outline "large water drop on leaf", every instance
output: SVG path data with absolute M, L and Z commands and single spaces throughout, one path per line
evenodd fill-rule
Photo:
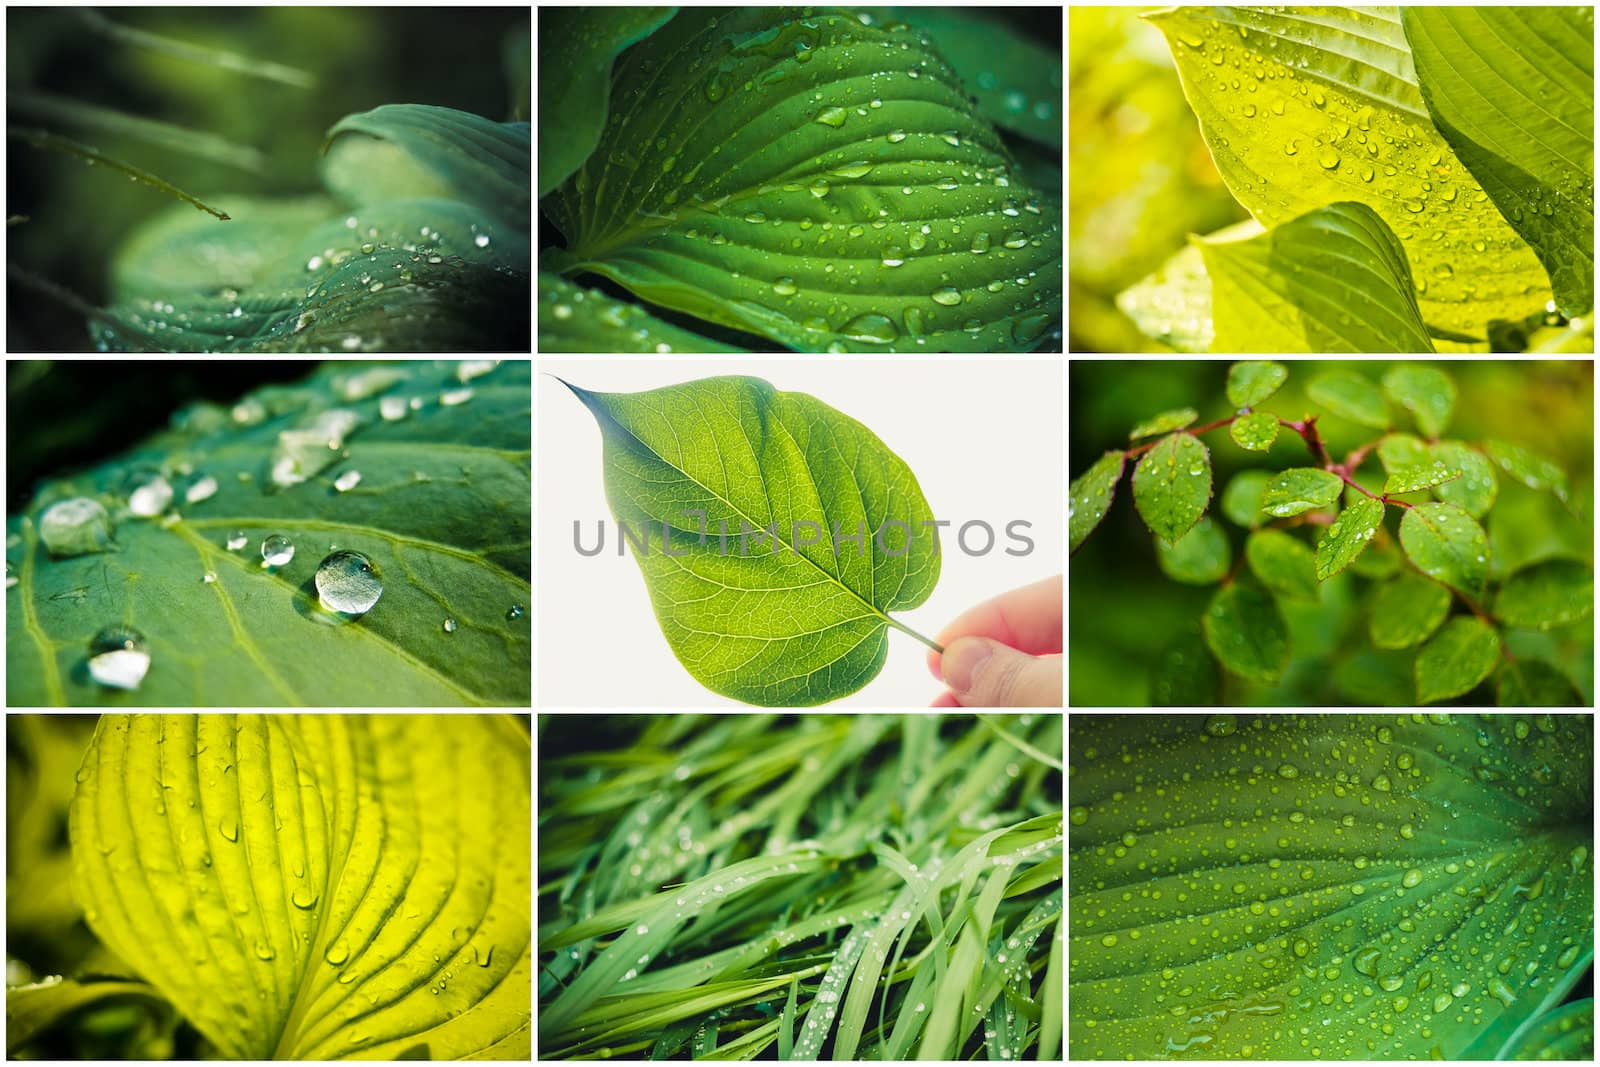
M 149 668 L 151 659 L 145 639 L 138 631 L 122 626 L 108 626 L 99 631 L 90 641 L 88 667 L 90 677 L 102 686 L 130 690 L 137 689 Z
M 112 522 L 105 508 L 97 501 L 84 497 L 76 497 L 54 503 L 44 512 L 39 523 L 40 536 L 51 555 L 57 559 L 105 551 L 110 544 L 113 532 Z
M 328 555 L 318 567 L 314 580 L 321 605 L 327 610 L 349 615 L 363 615 L 376 604 L 383 592 L 382 581 L 368 558 L 359 552 L 341 550 Z

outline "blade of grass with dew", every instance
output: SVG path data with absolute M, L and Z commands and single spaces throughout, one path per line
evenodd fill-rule
M 117 23 L 90 8 L 80 8 L 77 13 L 90 29 L 112 40 L 157 52 L 177 58 L 303 89 L 315 89 L 317 82 L 315 76 L 306 71 L 280 63 L 255 59 L 224 50 L 199 46 Z
M 794 1041 L 794 1027 L 796 1000 L 799 988 L 799 975 L 791 977 L 790 987 L 784 1010 L 780 1022 L 778 1040 L 779 1053 L 778 1058 L 785 1061 L 791 1058 Z
M 1051 939 L 1051 948 L 1041 995 L 1042 1013 L 1037 1046 L 1038 1058 L 1043 1061 L 1057 1059 L 1062 1028 L 1064 951 L 1065 938 L 1064 925 L 1058 922 Z
M 156 176 L 139 168 L 104 155 L 97 149 L 46 131 L 22 128 L 8 128 L 8 136 L 22 140 L 42 149 L 58 151 L 83 158 L 92 165 L 103 165 L 186 202 L 222 221 L 229 221 L 231 216 L 214 208 Z

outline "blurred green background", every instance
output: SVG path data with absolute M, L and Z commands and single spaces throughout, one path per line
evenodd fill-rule
M 7 92 L 9 126 L 42 129 L 91 145 L 109 156 L 142 168 L 225 210 L 228 194 L 294 194 L 320 190 L 316 167 L 325 132 L 338 118 L 388 103 L 423 103 L 465 110 L 499 121 L 530 118 L 531 21 L 528 8 L 399 7 L 110 8 L 103 14 L 113 22 L 209 49 L 219 49 L 305 71 L 315 79 L 312 89 L 268 80 L 116 40 L 93 27 L 75 7 L 7 9 Z M 134 227 L 174 202 L 168 195 L 82 160 L 11 139 L 8 166 L 8 216 L 27 215 L 31 221 L 8 227 L 8 265 L 63 286 L 93 304 L 105 304 L 107 267 L 113 251 Z M 114 109 L 212 134 L 260 151 L 259 171 L 219 163 L 125 136 L 46 119 L 19 106 L 31 93 Z M 7 351 L 88 351 L 90 342 L 80 314 L 8 279 Z
M 1182 585 L 1167 578 L 1157 564 L 1153 538 L 1133 507 L 1129 464 L 1106 519 L 1070 559 L 1068 579 L 1070 707 L 1151 705 L 1159 693 L 1174 698 L 1185 690 L 1172 680 L 1199 685 L 1215 663 L 1200 641 L 1198 621 L 1216 587 Z M 1471 441 L 1497 436 L 1545 455 L 1567 470 L 1573 485 L 1570 509 L 1549 493 L 1530 490 L 1497 469 L 1500 496 L 1484 521 L 1492 549 L 1492 581 L 1528 562 L 1554 554 L 1593 559 L 1593 362 L 1435 361 L 1456 380 L 1460 396 L 1446 437 Z M 1293 660 L 1280 685 L 1268 688 L 1219 673 L 1224 703 L 1264 705 L 1411 703 L 1411 651 L 1378 652 L 1367 635 L 1368 602 L 1380 583 L 1357 575 L 1358 567 L 1323 584 L 1320 604 L 1285 602 Z M 1069 473 L 1080 477 L 1106 450 L 1128 447 L 1128 431 L 1140 420 L 1166 410 L 1192 405 L 1203 424 L 1234 414 L 1223 393 L 1229 362 L 1163 359 L 1140 361 L 1072 361 L 1069 372 Z M 1507 631 L 1512 653 L 1547 659 L 1566 673 L 1593 704 L 1593 621 L 1587 620 L 1547 632 Z M 1306 465 L 1310 457 L 1299 436 L 1285 430 L 1268 455 L 1244 452 L 1218 429 L 1202 435 L 1215 467 L 1210 515 L 1217 518 L 1219 498 L 1236 472 Z M 1288 383 L 1260 408 L 1293 420 L 1320 410 L 1305 398 L 1304 387 L 1318 372 L 1335 367 L 1353 369 L 1376 382 L 1395 361 L 1292 360 Z M 1339 458 L 1377 436 L 1375 431 L 1323 414 L 1317 424 L 1331 453 Z M 1242 556 L 1246 531 L 1221 519 L 1237 562 Z M 1492 683 L 1469 694 L 1471 702 L 1492 701 Z M 1359 471 L 1381 479 L 1381 468 L 1374 454 Z M 1399 527 L 1396 509 L 1390 509 L 1384 525 L 1392 537 Z

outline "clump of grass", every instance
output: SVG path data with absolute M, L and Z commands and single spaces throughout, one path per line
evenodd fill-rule
M 894 1059 L 1055 1059 L 1062 1019 L 1062 719 L 1053 715 L 923 715 L 543 716 L 540 721 L 539 896 L 539 1039 L 541 1058 Z

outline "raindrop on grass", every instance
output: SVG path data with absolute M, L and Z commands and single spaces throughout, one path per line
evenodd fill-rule
M 152 663 L 145 637 L 134 629 L 118 625 L 103 628 L 90 640 L 88 670 L 92 679 L 102 686 L 127 690 L 137 689 Z

